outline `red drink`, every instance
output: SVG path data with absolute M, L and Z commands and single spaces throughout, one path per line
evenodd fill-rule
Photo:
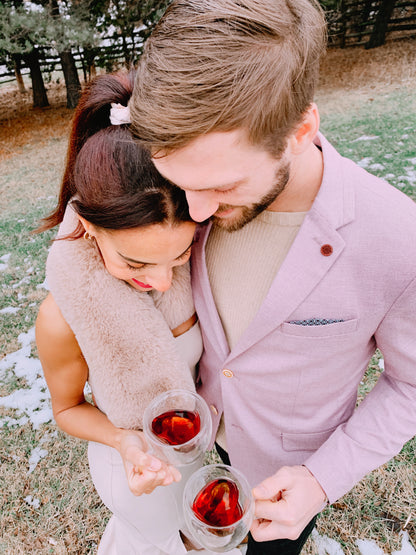
M 193 503 L 192 508 L 196 516 L 202 521 L 212 526 L 218 526 L 222 527 L 231 525 L 238 521 L 243 515 L 243 511 L 239 502 L 239 493 L 237 485 L 231 480 L 221 478 L 212 481 L 205 486 L 196 496 Z
M 170 445 L 180 445 L 190 440 L 198 434 L 200 430 L 200 418 L 197 412 L 182 410 L 173 410 L 164 413 L 154 418 L 152 422 L 152 431 L 157 437 Z

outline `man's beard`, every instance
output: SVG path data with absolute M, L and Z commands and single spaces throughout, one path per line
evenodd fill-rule
M 248 206 L 236 206 L 224 204 L 219 205 L 218 212 L 225 211 L 232 208 L 240 209 L 239 215 L 231 219 L 212 216 L 213 224 L 227 231 L 231 232 L 236 231 L 242 228 L 270 206 L 283 191 L 288 183 L 290 175 L 289 167 L 289 163 L 285 162 L 278 170 L 275 177 L 275 184 L 271 190 L 265 195 L 261 199 L 259 202 Z

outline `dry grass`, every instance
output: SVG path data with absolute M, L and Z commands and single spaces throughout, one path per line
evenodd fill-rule
M 43 109 L 33 109 L 31 94 L 19 94 L 14 85 L 3 86 L 0 90 L 0 161 L 15 156 L 28 144 L 35 144 L 40 145 L 48 143 L 52 139 L 58 139 L 67 134 L 73 111 L 66 109 L 65 104 L 65 90 L 62 85 L 52 84 L 49 87 L 48 95 L 51 106 Z
M 319 86 L 316 97 L 321 114 L 339 112 L 349 109 L 353 106 L 362 106 L 364 102 L 372 101 L 375 95 L 384 94 L 404 88 L 414 89 L 416 82 L 416 38 L 391 42 L 378 48 L 370 50 L 354 47 L 343 49 L 329 49 L 322 63 Z

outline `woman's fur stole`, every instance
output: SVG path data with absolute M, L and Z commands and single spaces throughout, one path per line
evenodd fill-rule
M 61 239 L 53 243 L 47 261 L 47 280 L 50 290 L 64 317 L 74 333 L 89 369 L 88 380 L 98 406 L 115 426 L 131 429 L 141 429 L 144 409 L 155 396 L 169 389 L 180 388 L 195 390 L 189 368 L 177 351 L 171 329 L 188 319 L 194 312 L 190 283 L 189 265 L 174 268 L 174 278 L 172 288 L 162 295 L 137 291 L 125 282 L 111 276 L 106 270 L 94 241 Z M 75 230 L 78 220 L 72 208 L 68 206 L 57 237 L 64 237 Z

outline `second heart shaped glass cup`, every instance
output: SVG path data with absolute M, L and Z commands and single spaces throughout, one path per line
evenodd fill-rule
M 252 523 L 254 512 L 254 502 L 249 484 L 243 474 L 232 467 L 220 464 L 204 466 L 195 472 L 188 480 L 185 486 L 183 497 L 183 509 L 186 526 L 196 543 L 212 552 L 226 552 L 240 544 L 247 534 Z

